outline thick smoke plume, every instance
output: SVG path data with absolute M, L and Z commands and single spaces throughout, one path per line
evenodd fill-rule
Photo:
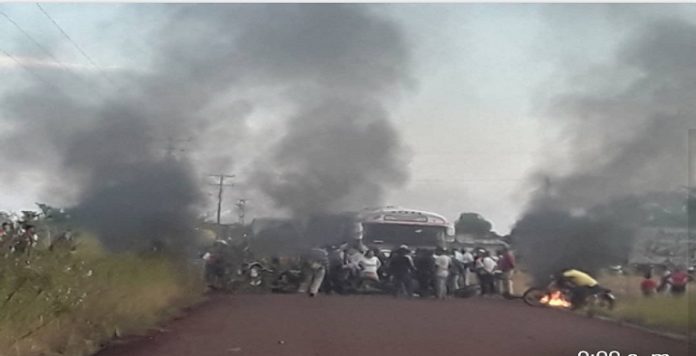
M 386 103 L 408 79 L 409 54 L 404 40 L 395 25 L 365 12 L 363 6 L 318 6 L 287 16 L 278 16 L 270 28 L 249 31 L 243 40 L 244 52 L 266 59 L 255 65 L 271 78 L 284 84 L 295 93 L 289 97 L 296 111 L 287 122 L 285 134 L 264 160 L 257 165 L 255 179 L 276 204 L 296 217 L 355 209 L 380 203 L 385 187 L 404 183 L 406 175 L 398 134 L 388 119 Z
M 13 167 L 13 171 L 3 170 L 3 180 L 10 180 L 17 169 L 41 173 L 46 180 L 46 189 L 53 194 L 76 197 L 73 212 L 77 220 L 97 232 L 107 246 L 117 249 L 143 248 L 155 240 L 177 248 L 188 244 L 203 201 L 200 178 L 205 174 L 223 172 L 231 167 L 233 141 L 242 140 L 247 116 L 254 111 L 253 90 L 276 93 L 293 108 L 285 134 L 264 160 L 258 162 L 252 180 L 279 205 L 295 215 L 377 202 L 385 186 L 403 182 L 399 138 L 387 118 L 385 97 L 394 94 L 406 78 L 408 53 L 397 27 L 369 13 L 366 6 L 328 5 L 173 5 L 141 7 L 162 16 L 163 20 L 147 42 L 151 49 L 151 64 L 136 71 L 108 72 L 109 84 L 97 72 L 73 73 L 52 69 L 34 70 L 44 79 L 11 91 L 2 97 L 2 120 L 7 128 L 0 158 L 4 167 Z M 186 141 L 188 153 L 164 152 L 168 142 Z
M 665 199 L 684 205 L 689 192 L 683 188 L 688 185 L 688 130 L 696 126 L 696 28 L 694 24 L 674 19 L 665 19 L 652 22 L 641 27 L 622 45 L 615 58 L 615 63 L 590 80 L 594 85 L 574 85 L 573 90 L 556 97 L 550 106 L 550 115 L 562 125 L 565 138 L 570 142 L 573 172 L 563 175 L 546 174 L 543 187 L 533 198 L 526 213 L 516 225 L 515 230 L 519 250 L 526 258 L 534 275 L 541 278 L 560 268 L 573 266 L 594 272 L 599 268 L 615 263 L 624 263 L 635 227 L 651 223 L 647 212 L 651 206 L 663 204 Z

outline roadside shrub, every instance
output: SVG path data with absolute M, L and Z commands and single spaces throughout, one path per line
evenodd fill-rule
M 202 294 L 203 286 L 198 273 L 184 263 L 178 263 L 170 258 L 154 255 L 112 254 L 102 251 L 94 239 L 85 239 L 76 252 L 60 251 L 36 251 L 29 260 L 14 258 L 0 258 L 0 355 L 14 356 L 47 355 L 85 355 L 93 353 L 106 341 L 116 336 L 141 333 L 151 328 L 183 307 L 195 303 Z

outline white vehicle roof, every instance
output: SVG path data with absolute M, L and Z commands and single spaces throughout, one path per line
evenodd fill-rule
M 403 224 L 414 225 L 433 226 L 448 227 L 450 224 L 444 216 L 436 213 L 426 211 L 389 206 L 387 207 L 366 209 L 359 214 L 359 219 L 362 223 L 391 224 Z

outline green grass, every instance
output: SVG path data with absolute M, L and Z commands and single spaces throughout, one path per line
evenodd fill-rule
M 61 355 L 88 355 L 97 350 L 102 344 L 115 336 L 142 333 L 174 314 L 182 307 L 195 303 L 201 296 L 203 287 L 197 273 L 162 256 L 140 256 L 133 254 L 109 254 L 102 251 L 93 239 L 87 239 L 75 253 L 51 253 L 47 251 L 37 251 L 27 265 L 23 260 L 0 258 L 0 356 Z
M 607 316 L 657 329 L 684 334 L 696 332 L 696 294 L 694 290 L 696 284 L 690 283 L 687 288 L 688 294 L 677 298 L 668 294 L 660 294 L 645 298 L 640 291 L 639 284 L 643 277 L 635 275 L 609 275 L 601 275 L 599 280 L 602 285 L 611 289 L 617 297 L 617 305 L 614 310 L 606 314 Z
M 691 292 L 689 296 L 675 297 L 668 295 L 661 295 L 650 297 L 630 297 L 626 299 L 621 299 L 614 310 L 609 315 L 616 318 L 627 321 L 654 328 L 685 334 L 696 332 L 696 294 Z

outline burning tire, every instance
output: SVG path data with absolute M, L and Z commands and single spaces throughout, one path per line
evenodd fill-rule
M 545 298 L 548 298 L 548 293 L 546 289 L 533 287 L 525 291 L 522 298 L 526 304 L 532 306 L 536 307 L 545 306 L 545 304 L 541 301 Z

